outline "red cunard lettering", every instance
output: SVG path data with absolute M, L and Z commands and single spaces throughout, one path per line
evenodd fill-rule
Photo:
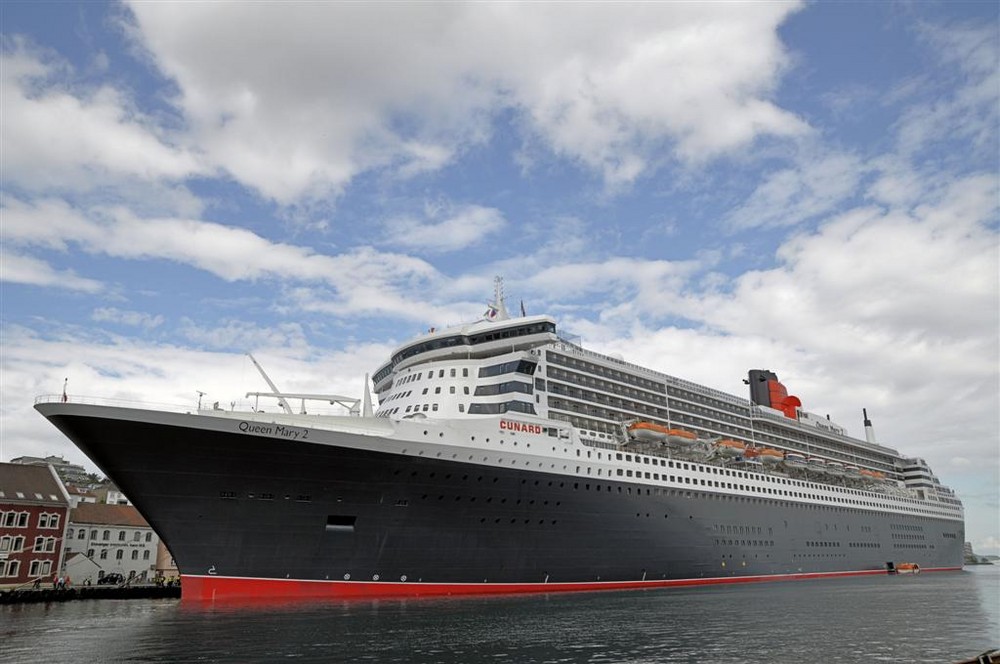
M 500 429 L 516 432 L 522 432 L 536 434 L 541 434 L 543 430 L 540 425 L 519 422 L 500 419 Z

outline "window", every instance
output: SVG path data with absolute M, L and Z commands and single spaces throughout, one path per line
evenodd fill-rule
M 90 538 L 93 539 L 97 539 L 98 535 L 98 531 L 95 529 L 90 531 Z
M 96 552 L 92 548 L 87 550 L 86 556 L 91 559 L 94 557 L 94 553 Z
M 119 530 L 118 540 L 121 541 L 125 541 L 126 537 L 126 534 L 124 530 L 120 531 Z
M 131 553 L 132 553 L 132 560 L 138 560 L 139 549 L 133 549 Z
M 5 536 L 0 539 L 0 552 L 6 552 L 11 550 L 13 542 L 13 537 Z
M 17 523 L 17 527 L 27 527 L 29 514 L 26 512 L 18 513 Z
M 110 539 L 110 531 L 108 530 L 104 530 L 103 533 L 102 538 L 105 542 L 106 541 Z
M 122 560 L 123 558 L 124 550 L 119 549 L 116 553 L 116 559 L 118 560 Z
M 150 552 L 149 550 L 145 550 L 143 553 L 143 559 L 145 560 L 149 560 L 150 558 Z
M 107 558 L 108 550 L 106 549 L 102 549 L 99 558 L 103 560 Z
M 142 535 L 143 534 L 138 531 L 137 530 L 134 534 L 133 539 L 134 542 L 139 542 L 141 539 Z
M 77 538 L 80 539 L 84 539 L 86 535 L 86 533 L 85 529 L 79 529 L 77 534 Z
M 147 542 L 151 542 L 152 534 L 151 532 L 147 532 L 145 535 L 145 541 Z

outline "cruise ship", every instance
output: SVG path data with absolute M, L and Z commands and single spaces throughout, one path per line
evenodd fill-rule
M 132 501 L 169 547 L 181 573 L 185 599 L 391 597 L 625 589 L 962 569 L 964 534 L 963 505 L 923 461 L 878 443 L 865 412 L 865 439 L 854 438 L 832 420 L 809 413 L 769 369 L 747 372 L 748 396 L 736 396 L 589 350 L 558 331 L 553 317 L 508 314 L 500 284 L 483 320 L 430 332 L 399 347 L 372 377 L 378 407 L 372 405 L 367 378 L 363 399 L 278 392 L 253 393 L 276 400 L 276 408 L 162 410 L 64 395 L 37 398 L 35 408 L 79 447 Z M 315 402 L 348 404 L 350 411 L 340 415 L 309 413 Z

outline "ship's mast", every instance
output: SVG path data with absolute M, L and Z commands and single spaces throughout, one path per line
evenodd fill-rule
M 484 316 L 485 320 L 496 321 L 508 320 L 510 317 L 505 304 L 505 299 L 503 283 L 503 277 L 497 275 L 494 280 L 494 298 L 492 302 L 488 304 L 488 308 Z

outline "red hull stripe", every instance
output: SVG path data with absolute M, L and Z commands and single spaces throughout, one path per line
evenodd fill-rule
M 301 580 L 192 575 L 182 575 L 182 597 L 186 600 L 209 600 L 289 598 L 318 599 L 379 598 L 435 596 L 488 595 L 634 589 L 812 579 L 836 577 L 886 574 L 885 569 L 847 571 L 666 580 L 553 583 L 447 583 Z M 961 567 L 921 568 L 920 572 L 961 571 Z

